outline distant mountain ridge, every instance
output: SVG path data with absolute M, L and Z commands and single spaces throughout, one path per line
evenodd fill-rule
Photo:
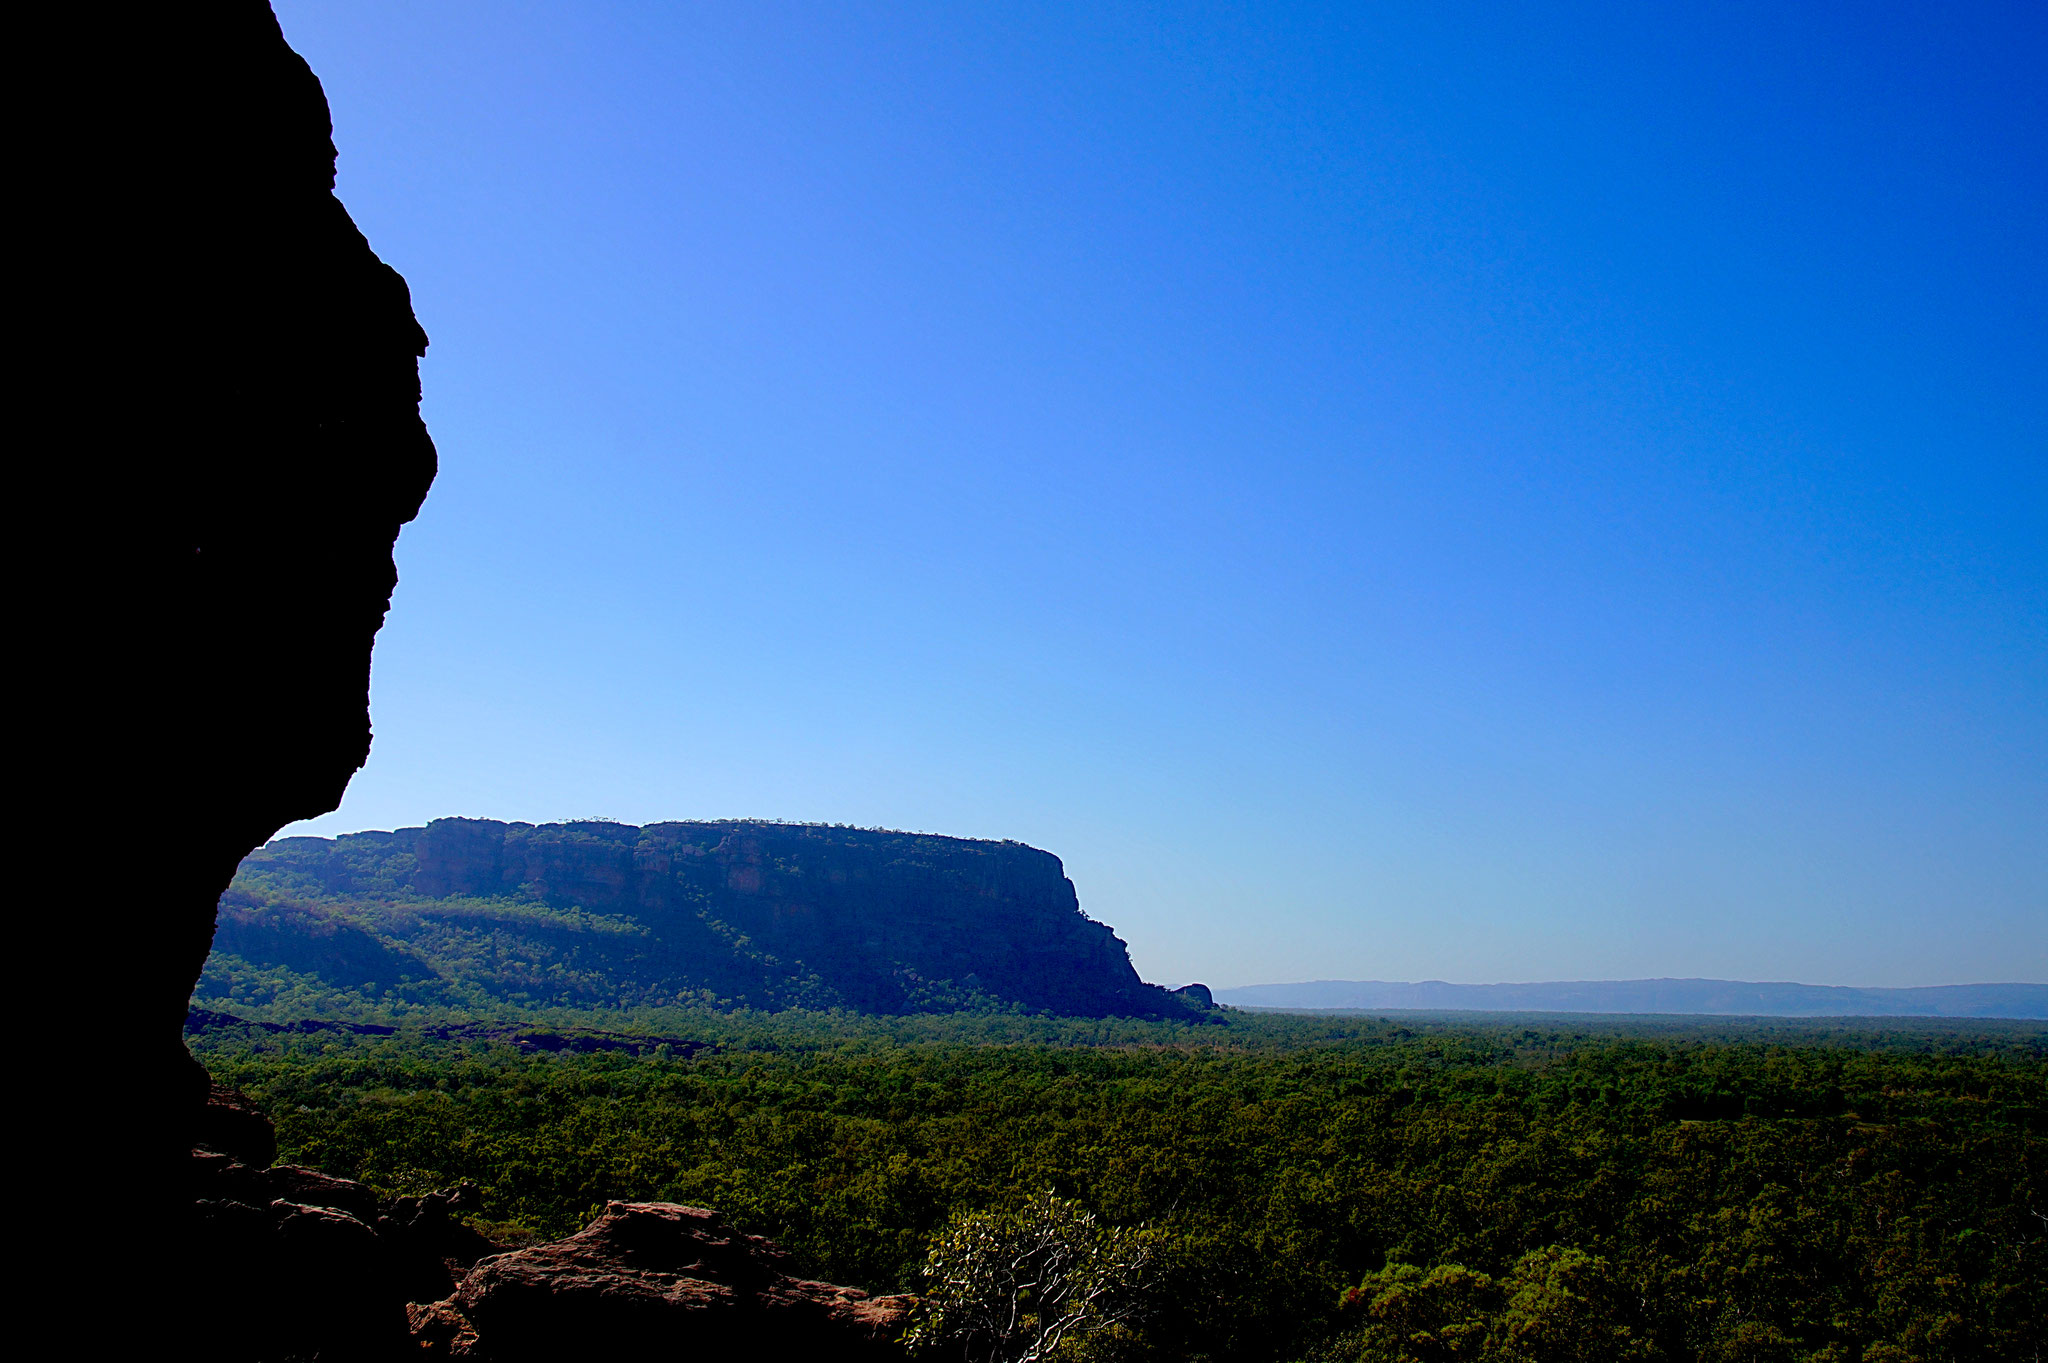
M 214 946 L 194 1002 L 230 1013 L 253 1009 L 319 1016 L 338 1007 L 796 1007 L 894 1013 L 992 1007 L 1088 1016 L 1185 1015 L 1199 1004 L 1140 980 L 1113 929 L 1086 916 L 1057 856 L 1018 843 L 769 821 L 681 822 L 636 826 L 600 821 L 539 825 L 448 818 L 397 831 L 278 839 L 247 857 L 220 903 Z
M 1387 1009 L 1788 1016 L 1871 1016 L 2048 1019 L 2048 984 L 2004 983 L 1898 988 L 1865 988 L 1794 983 L 1667 978 L 1659 979 L 1468 985 L 1442 982 L 1324 981 L 1248 986 L 1213 990 L 1216 1001 L 1229 1006 L 1286 1009 Z

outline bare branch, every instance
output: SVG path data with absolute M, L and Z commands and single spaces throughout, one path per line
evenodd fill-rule
M 980 1213 L 956 1218 L 935 1239 L 925 1267 L 927 1290 L 907 1342 L 920 1349 L 950 1343 L 994 1363 L 1043 1363 L 1068 1339 L 1111 1327 L 1137 1315 L 1141 1281 L 1152 1260 L 1151 1242 L 1139 1232 L 1102 1226 L 1087 1209 L 1047 1191 L 1013 1214 Z

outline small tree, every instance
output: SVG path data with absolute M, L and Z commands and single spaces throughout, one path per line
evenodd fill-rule
M 1365 1363 L 1495 1363 L 1489 1349 L 1491 1319 L 1499 1309 L 1501 1291 L 1493 1278 L 1456 1264 L 1443 1264 L 1428 1270 L 1409 1264 L 1389 1264 L 1343 1295 L 1339 1307 L 1346 1315 L 1363 1318 L 1363 1326 L 1345 1343 L 1344 1357 Z
M 1625 1297 L 1607 1261 L 1576 1248 L 1551 1246 L 1523 1254 L 1502 1286 L 1509 1296 L 1498 1326 L 1500 1357 L 1520 1363 L 1626 1363 L 1647 1356 L 1645 1343 L 1624 1323 Z
M 984 1363 L 1042 1363 L 1071 1338 L 1109 1328 L 1134 1317 L 1139 1306 L 1138 1289 L 1152 1258 L 1151 1244 L 1140 1231 L 1103 1226 L 1077 1202 L 1062 1199 L 1046 1191 L 1017 1212 L 957 1215 L 935 1239 L 924 1268 L 926 1290 L 906 1342 L 917 1348 L 957 1346 L 963 1358 Z
M 1624 1322 L 1623 1297 L 1606 1260 L 1569 1247 L 1547 1247 L 1523 1254 L 1507 1277 L 1496 1279 L 1456 1264 L 1441 1264 L 1426 1271 L 1413 1265 L 1390 1264 L 1342 1295 L 1339 1309 L 1363 1324 L 1339 1342 L 1331 1354 L 1355 1363 L 1637 1363 L 1648 1354 L 1643 1342 Z

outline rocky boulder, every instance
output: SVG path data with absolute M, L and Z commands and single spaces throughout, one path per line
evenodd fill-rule
M 192 1290 L 203 1293 L 209 1307 L 206 1354 L 227 1363 L 299 1357 L 338 1361 L 396 1359 L 409 1351 L 407 1300 L 446 1291 L 477 1257 L 496 1248 L 465 1227 L 421 1226 L 391 1215 L 392 1206 L 365 1185 L 292 1166 L 252 1167 L 222 1153 L 195 1148 L 189 1167 L 191 1213 L 182 1249 L 188 1257 L 179 1268 Z
M 712 1211 L 669 1204 L 615 1202 L 584 1231 L 563 1240 L 508 1253 L 461 1219 L 484 1208 L 474 1183 L 417 1196 L 387 1197 L 359 1182 L 296 1165 L 261 1163 L 276 1146 L 270 1122 L 246 1096 L 216 1083 L 202 1125 L 216 1141 L 192 1149 L 187 1160 L 181 1258 L 168 1272 L 205 1300 L 208 1356 L 229 1363 L 304 1358 L 336 1363 L 427 1357 L 502 1363 L 582 1357 L 595 1339 L 630 1356 L 729 1349 L 767 1357 L 894 1358 L 910 1298 L 882 1297 L 797 1276 L 787 1253 L 768 1240 L 735 1232 Z
M 475 1262 L 501 1248 L 458 1220 L 458 1213 L 481 1209 L 474 1184 L 416 1197 L 385 1198 L 364 1184 L 300 1166 L 272 1164 L 276 1141 L 270 1121 L 244 1094 L 215 1083 L 198 1126 L 207 1143 L 192 1148 L 185 1166 L 185 1210 L 181 1218 L 181 1258 L 161 1275 L 204 1303 L 208 1320 L 206 1352 L 223 1363 L 299 1357 L 344 1361 L 396 1359 L 413 1351 L 406 1312 L 407 1303 L 446 1296 Z
M 883 1359 L 901 1357 L 897 1342 L 913 1299 L 869 1296 L 863 1292 L 797 1277 L 786 1253 L 768 1240 L 738 1233 L 710 1210 L 664 1203 L 613 1202 L 588 1228 L 563 1240 L 481 1260 L 450 1297 L 408 1309 L 414 1337 L 424 1356 L 507 1363 L 580 1357 L 600 1338 L 607 1355 L 624 1357 L 722 1353 L 771 1358 Z
M 259 1168 L 270 1165 L 277 1157 L 273 1124 L 246 1096 L 217 1082 L 210 1082 L 208 1095 L 193 1132 L 193 1144 Z

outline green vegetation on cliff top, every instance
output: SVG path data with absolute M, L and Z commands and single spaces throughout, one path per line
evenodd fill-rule
M 756 822 L 531 825 L 447 818 L 417 829 L 274 841 L 245 860 L 221 901 L 214 947 L 197 992 L 203 1006 L 274 1016 L 405 1016 L 418 1013 L 506 1014 L 542 1008 L 838 1009 L 890 1014 L 997 1009 L 1067 1015 L 1178 1016 L 1188 1005 L 1139 979 L 1113 930 L 1087 917 L 1056 856 L 1023 845 L 830 826 Z

